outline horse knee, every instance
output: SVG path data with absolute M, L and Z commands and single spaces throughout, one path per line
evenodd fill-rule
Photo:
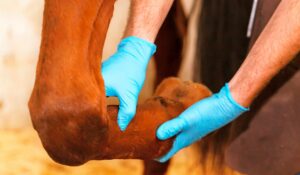
M 79 101 L 66 104 L 62 104 L 57 101 L 55 105 L 51 104 L 44 105 L 39 110 L 33 109 L 37 107 L 31 104 L 29 106 L 32 118 L 32 122 L 41 140 L 44 147 L 51 158 L 56 162 L 67 165 L 81 165 L 95 157 L 94 153 L 99 152 L 106 142 L 108 134 L 107 132 L 108 128 L 108 121 L 106 118 L 101 112 L 98 106 L 94 104 L 84 103 L 81 99 L 80 104 L 75 105 Z

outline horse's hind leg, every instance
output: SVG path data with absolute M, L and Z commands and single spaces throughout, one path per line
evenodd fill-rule
M 167 172 L 170 162 L 170 161 L 165 162 L 167 163 L 160 163 L 153 160 L 145 160 L 144 163 L 144 175 L 163 175 Z

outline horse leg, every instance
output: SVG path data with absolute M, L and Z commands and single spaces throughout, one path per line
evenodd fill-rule
M 210 91 L 200 84 L 184 83 L 176 79 L 170 79 L 164 82 L 157 90 L 156 94 L 138 107 L 135 117 L 125 132 L 121 132 L 117 124 L 118 106 L 106 106 L 104 84 L 100 69 L 101 55 L 109 23 L 113 12 L 114 0 L 79 0 L 74 2 L 55 0 L 45 0 L 45 6 L 41 46 L 34 88 L 29 103 L 29 108 L 33 125 L 38 133 L 44 147 L 51 158 L 59 163 L 67 165 L 80 165 L 90 160 L 125 159 L 139 159 L 152 160 L 165 154 L 169 151 L 173 143 L 173 139 L 159 141 L 156 137 L 156 130 L 162 123 L 173 118 L 178 115 L 190 105 L 195 102 L 210 95 Z
M 114 0 L 81 0 L 75 1 L 45 0 L 41 46 L 37 67 L 35 84 L 29 102 L 29 108 L 33 125 L 37 131 L 44 147 L 50 156 L 59 163 L 70 165 L 78 165 L 84 163 L 94 156 L 94 153 L 104 149 L 108 139 L 108 124 L 104 84 L 102 77 L 99 76 L 102 50 L 106 34 L 113 10 Z

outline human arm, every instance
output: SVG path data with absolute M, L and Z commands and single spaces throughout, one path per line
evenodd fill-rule
M 206 99 L 199 101 L 176 118 L 163 124 L 157 131 L 157 137 L 163 140 L 175 136 L 176 138 L 173 147 L 169 153 L 158 160 L 162 162 L 166 161 L 181 149 L 193 143 L 213 131 L 227 124 L 249 109 L 243 107 L 248 107 L 255 98 L 274 76 L 286 65 L 287 65 L 300 50 L 300 13 L 300 2 L 296 0 L 283 0 L 253 47 L 249 53 L 245 61 L 228 85 L 227 85 L 218 93 Z
M 125 30 L 124 37 L 133 36 L 135 36 L 146 40 L 153 43 L 155 40 L 160 28 L 162 25 L 174 1 L 175 0 L 163 0 L 165 1 L 157 0 L 131 0 L 130 14 L 129 17 L 126 29 Z
M 119 44 L 117 52 L 102 64 L 102 74 L 104 79 L 106 92 L 106 96 L 117 96 L 120 102 L 118 117 L 118 124 L 121 130 L 124 131 L 136 113 L 136 107 L 138 99 L 138 96 L 143 86 L 145 78 L 147 66 L 150 59 L 156 51 L 156 47 L 153 43 L 160 28 L 174 0 L 166 0 L 162 1 L 158 0 L 132 0 L 130 14 L 127 26 L 125 31 L 124 38 Z
M 300 48 L 300 1 L 296 0 L 283 0 L 279 5 L 272 17 L 249 53 L 246 59 L 238 71 L 229 83 L 230 88 L 233 98 L 240 104 L 244 106 L 249 106 L 255 98 L 274 76 L 293 59 L 295 55 L 299 52 Z

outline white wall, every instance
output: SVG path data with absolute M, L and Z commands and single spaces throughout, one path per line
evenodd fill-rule
M 26 103 L 32 87 L 36 61 L 40 39 L 39 35 L 40 31 L 43 1 L 39 0 L 1 0 L 0 3 L 0 104 L 0 127 L 18 127 L 26 125 L 29 123 L 28 112 Z

